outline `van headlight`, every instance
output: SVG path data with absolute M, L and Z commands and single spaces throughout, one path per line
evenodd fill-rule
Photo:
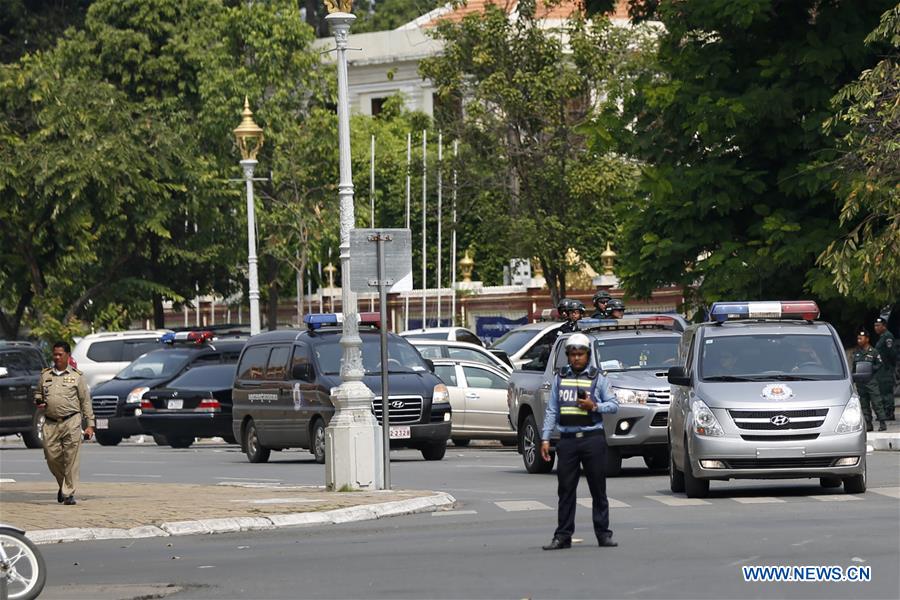
M 619 404 L 646 404 L 648 397 L 648 393 L 645 391 L 639 391 L 621 388 L 612 388 L 613 393 L 614 393 Z
M 697 434 L 706 436 L 715 437 L 724 436 L 724 431 L 717 419 L 709 407 L 702 400 L 695 400 L 692 404 L 691 408 L 693 417 L 693 429 Z
M 863 417 L 858 396 L 852 395 L 844 409 L 836 429 L 836 433 L 853 433 L 862 430 Z
M 143 394 L 149 391 L 150 387 L 137 387 L 132 390 L 128 395 L 126 399 L 126 404 L 140 404 Z
M 438 384 L 433 388 L 432 404 L 449 403 L 450 400 L 448 388 L 445 384 Z

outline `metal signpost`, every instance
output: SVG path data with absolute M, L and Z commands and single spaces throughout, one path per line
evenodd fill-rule
M 353 229 L 351 233 L 351 288 L 355 291 L 368 290 L 373 287 L 378 287 L 380 319 L 381 377 L 382 389 L 381 396 L 383 451 L 383 489 L 390 489 L 390 433 L 389 364 L 387 314 L 387 293 L 412 290 L 411 243 L 411 233 L 409 229 Z M 374 257 L 372 255 L 372 244 L 376 247 Z M 375 278 L 371 277 L 374 262 Z

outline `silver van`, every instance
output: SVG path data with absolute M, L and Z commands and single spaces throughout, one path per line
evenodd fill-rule
M 684 332 L 679 349 L 679 365 L 668 369 L 668 380 L 672 387 L 668 424 L 670 488 L 674 492 L 684 492 L 690 497 L 705 497 L 709 491 L 710 480 L 817 478 L 826 489 L 843 485 L 845 493 L 863 493 L 866 489 L 866 435 L 859 400 L 853 384 L 872 375 L 864 372 L 851 374 L 839 337 L 830 324 L 816 320 L 820 310 L 812 301 L 715 303 L 711 310 L 711 322 L 691 326 Z

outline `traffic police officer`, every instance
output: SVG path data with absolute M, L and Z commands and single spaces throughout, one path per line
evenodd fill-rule
M 608 317 L 617 319 L 621 319 L 624 317 L 625 309 L 626 308 L 624 302 L 620 299 L 614 298 L 609 300 L 606 306 L 607 313 Z
M 880 317 L 875 320 L 874 327 L 875 333 L 879 335 L 875 348 L 878 352 L 882 361 L 882 366 L 876 376 L 879 386 L 879 390 L 883 403 L 885 420 L 895 421 L 894 377 L 897 361 L 897 350 L 894 335 L 886 328 L 886 320 Z
M 35 393 L 35 402 L 44 412 L 45 419 L 42 430 L 45 459 L 58 484 L 57 501 L 68 505 L 76 504 L 75 493 L 79 477 L 79 455 L 82 439 L 82 419 L 88 421 L 83 433 L 85 439 L 90 439 L 94 431 L 94 417 L 89 390 L 82 373 L 69 365 L 70 346 L 67 342 L 59 341 L 53 345 L 53 367 L 42 370 L 39 384 Z
M 879 422 L 879 431 L 885 431 L 886 427 L 882 403 L 877 378 L 877 373 L 882 367 L 881 356 L 869 342 L 869 333 L 862 329 L 858 334 L 857 339 L 858 346 L 855 350 L 852 357 L 854 372 L 858 363 L 865 362 L 872 363 L 872 369 L 876 376 L 866 383 L 857 383 L 857 390 L 867 426 L 867 431 L 873 431 L 871 413 L 873 409 Z
M 611 298 L 611 296 L 607 290 L 599 290 L 593 295 L 592 302 L 596 309 L 596 311 L 591 316 L 592 319 L 603 319 L 607 318 L 607 304 Z
M 585 307 L 581 301 L 573 299 L 565 298 L 558 304 L 558 310 L 563 317 L 567 320 L 557 331 L 557 335 L 579 331 L 577 322 L 584 317 Z
M 600 547 L 618 546 L 612 539 L 612 532 L 609 528 L 609 511 L 605 477 L 607 446 L 603 428 L 602 413 L 616 413 L 618 405 L 607 380 L 596 367 L 590 366 L 590 339 L 582 333 L 576 333 L 565 339 L 565 348 L 568 364 L 559 370 L 553 381 L 543 423 L 541 454 L 544 461 L 550 461 L 550 436 L 555 427 L 560 430 L 560 439 L 556 447 L 558 484 L 558 525 L 550 544 L 543 546 L 544 551 L 571 548 L 576 506 L 576 491 L 580 475 L 579 464 L 584 470 L 592 498 L 592 514 L 594 529 Z

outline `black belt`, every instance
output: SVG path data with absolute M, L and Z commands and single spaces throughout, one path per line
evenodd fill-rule
M 577 432 L 561 432 L 560 436 L 562 440 L 563 439 L 571 439 L 592 437 L 600 435 L 604 435 L 603 429 L 595 429 L 597 430 L 592 430 Z
M 50 417 L 45 415 L 45 419 L 51 422 L 58 423 L 60 423 L 66 421 L 72 417 L 81 414 L 78 412 L 74 412 L 64 417 L 57 419 Z

